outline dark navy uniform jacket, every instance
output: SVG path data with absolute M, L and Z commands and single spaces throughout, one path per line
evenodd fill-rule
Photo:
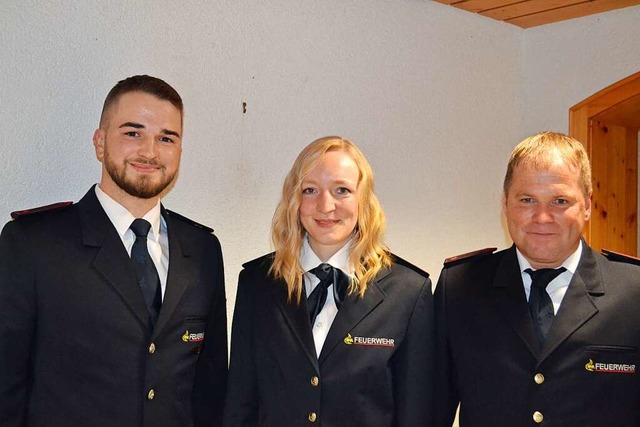
M 640 267 L 608 260 L 584 244 L 581 258 L 542 349 L 538 348 L 533 323 L 530 317 L 516 254 L 515 247 L 494 254 L 481 256 L 443 269 L 435 292 L 436 318 L 439 347 L 437 361 L 439 377 L 436 394 L 438 425 L 450 427 L 460 401 L 460 427 L 514 427 L 539 425 L 550 427 L 631 427 L 640 425 Z
M 326 427 L 392 427 L 432 427 L 432 401 L 434 333 L 431 282 L 426 273 L 420 274 L 398 263 L 380 273 L 369 285 L 363 298 L 350 294 L 339 310 L 318 358 L 316 354 L 305 297 L 299 305 L 288 301 L 285 282 L 273 280 L 268 273 L 273 258 L 268 255 L 243 265 L 245 269 L 240 273 L 233 327 L 229 383 L 224 426 L 229 427 L 250 426 L 273 427 L 319 426 Z
M 6 225 L 0 238 L 0 423 L 3 427 L 16 426 L 161 427 L 194 425 L 194 416 L 200 425 L 219 425 L 226 384 L 226 324 L 223 267 L 219 242 L 210 230 L 196 225 L 166 210 L 161 210 L 167 225 L 170 254 L 167 283 L 162 309 L 155 330 L 149 331 L 147 309 L 140 291 L 133 266 L 118 234 L 100 205 L 92 188 L 81 201 L 68 207 L 22 216 Z

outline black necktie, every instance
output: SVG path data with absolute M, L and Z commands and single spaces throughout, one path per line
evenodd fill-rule
M 549 295 L 546 290 L 547 285 L 560 274 L 567 270 L 563 267 L 556 269 L 545 268 L 536 270 L 528 269 L 524 271 L 531 276 L 532 280 L 529 299 L 529 310 L 533 320 L 540 347 L 542 348 L 554 317 L 554 311 L 553 304 Z
M 135 266 L 139 285 L 149 312 L 151 329 L 155 326 L 162 304 L 161 288 L 158 274 L 154 264 L 149 254 L 147 246 L 147 236 L 151 226 L 149 222 L 143 219 L 135 219 L 129 228 L 137 235 L 131 251 L 131 258 Z
M 317 276 L 320 282 L 311 293 L 308 297 L 307 302 L 311 325 L 313 325 L 317 316 L 324 306 L 328 293 L 328 289 L 330 285 L 334 284 L 334 298 L 336 305 L 339 309 L 346 296 L 349 285 L 349 277 L 339 269 L 332 266 L 326 263 L 322 263 L 317 267 L 309 271 Z

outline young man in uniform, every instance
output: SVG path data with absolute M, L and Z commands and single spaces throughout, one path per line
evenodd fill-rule
M 133 76 L 118 83 L 108 94 L 93 141 L 97 158 L 102 164 L 102 178 L 80 201 L 13 213 L 14 220 L 5 225 L 0 238 L 0 418 L 3 426 L 71 426 L 114 427 L 216 425 L 220 420 L 227 375 L 226 315 L 222 256 L 219 242 L 211 230 L 165 209 L 159 201 L 177 177 L 182 147 L 183 104 L 178 92 L 162 80 L 148 76 Z

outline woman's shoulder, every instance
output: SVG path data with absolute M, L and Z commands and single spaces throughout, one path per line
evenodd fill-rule
M 429 273 L 412 263 L 401 257 L 397 255 L 392 253 L 391 257 L 393 261 L 392 267 L 392 271 L 403 271 L 407 274 L 420 276 L 421 277 L 427 279 L 430 277 Z
M 423 289 L 431 286 L 431 281 L 427 272 L 406 260 L 392 253 L 393 264 L 388 268 L 384 269 L 379 272 L 374 282 L 378 284 L 387 294 L 398 294 L 406 293 L 407 297 L 410 294 L 419 294 Z

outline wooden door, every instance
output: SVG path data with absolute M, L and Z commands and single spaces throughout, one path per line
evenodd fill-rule
M 598 251 L 604 248 L 634 256 L 638 254 L 638 132 L 640 128 L 640 73 L 637 73 L 593 95 L 570 109 L 570 135 L 579 140 L 585 145 L 592 164 L 593 180 L 592 218 L 585 230 L 585 237 L 590 246 Z
M 604 248 L 635 256 L 637 251 L 637 160 L 638 134 L 636 130 L 615 124 L 605 119 L 593 119 L 591 124 L 593 185 L 594 189 L 592 201 L 592 217 L 590 231 L 590 245 L 598 250 Z

